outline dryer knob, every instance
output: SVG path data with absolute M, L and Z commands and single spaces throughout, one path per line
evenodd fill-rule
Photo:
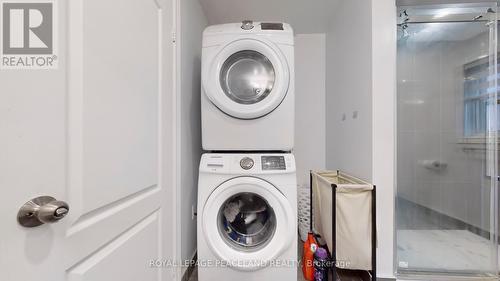
M 254 162 L 252 158 L 246 157 L 240 160 L 240 165 L 244 170 L 248 170 L 252 168 L 254 166 Z
M 241 28 L 244 30 L 250 30 L 254 28 L 254 25 L 252 20 L 245 20 L 241 22 L 243 23 L 242 24 Z

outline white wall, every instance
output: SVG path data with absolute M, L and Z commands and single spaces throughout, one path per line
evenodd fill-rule
M 352 1 L 341 1 L 331 8 L 332 14 L 326 41 L 326 57 L 327 61 L 326 70 L 327 75 L 326 82 L 326 123 L 327 157 L 326 161 L 328 169 L 338 169 L 364 179 L 371 180 L 372 176 L 372 98 L 371 39 L 371 11 L 370 2 L 358 0 Z
M 309 185 L 309 170 L 321 170 L 325 169 L 326 161 L 325 108 L 325 39 L 325 34 L 297 34 L 295 37 L 295 87 L 296 91 L 295 124 L 295 145 L 293 153 L 295 154 L 297 169 L 297 183 L 300 185 Z
M 180 21 L 177 34 L 178 46 L 178 56 L 180 63 L 178 71 L 180 75 L 179 86 L 179 107 L 178 125 L 180 129 L 178 143 L 179 149 L 177 158 L 180 163 L 178 188 L 180 195 L 180 222 L 181 227 L 180 240 L 180 260 L 186 260 L 192 258 L 196 250 L 196 222 L 192 217 L 192 206 L 196 207 L 197 201 L 197 189 L 198 167 L 201 154 L 201 136 L 200 89 L 202 33 L 207 24 L 207 20 L 198 1 L 194 0 L 181 0 L 180 5 Z
M 395 113 L 396 107 L 396 10 L 395 0 L 372 0 L 372 22 L 371 26 L 372 34 L 372 138 L 372 182 L 377 185 L 377 206 L 378 250 L 377 254 L 379 277 L 389 278 L 394 276 L 394 210 L 395 204 L 394 200 L 395 182 L 395 149 L 396 117 Z
M 396 9 L 394 0 L 375 0 L 369 1 L 354 0 L 332 3 L 329 9 L 332 13 L 327 34 L 326 50 L 327 56 L 326 75 L 327 157 L 326 161 L 328 169 L 339 169 L 377 184 L 377 218 L 378 238 L 377 263 L 378 277 L 390 278 L 394 276 L 393 264 L 394 230 L 394 180 L 395 120 L 396 38 Z
M 237 22 L 247 19 L 257 21 L 285 22 L 291 25 L 296 33 L 306 34 L 307 33 L 321 33 L 325 32 L 328 16 L 326 8 L 325 10 L 326 3 L 333 0 L 316 0 L 312 1 L 296 0 L 258 0 L 246 1 L 224 0 L 200 0 L 202 5 L 211 25 L 224 23 Z

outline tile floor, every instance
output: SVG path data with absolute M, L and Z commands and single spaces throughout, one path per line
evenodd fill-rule
M 485 238 L 483 233 L 476 228 L 469 226 L 462 222 L 403 199 L 399 199 L 397 213 L 397 245 L 398 265 L 403 270 L 407 268 L 412 270 L 439 271 L 445 270 L 459 272 L 479 272 L 490 271 L 492 258 L 492 244 Z
M 419 268 L 440 270 L 444 269 L 454 271 L 489 272 L 492 267 L 491 263 L 492 259 L 491 243 L 487 239 L 466 230 L 398 230 L 398 254 L 400 266 L 415 269 Z

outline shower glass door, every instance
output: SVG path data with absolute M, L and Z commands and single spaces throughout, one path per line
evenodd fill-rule
M 399 7 L 397 71 L 397 173 L 396 220 L 396 268 L 399 276 L 443 275 L 448 276 L 495 276 L 498 272 L 498 238 L 497 145 L 499 125 L 497 113 L 499 105 L 497 82 L 498 78 L 496 6 L 489 4 L 461 4 L 457 5 L 446 5 Z

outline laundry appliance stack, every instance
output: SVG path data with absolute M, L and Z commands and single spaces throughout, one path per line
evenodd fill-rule
M 223 24 L 207 27 L 203 34 L 201 103 L 202 117 L 202 145 L 206 153 L 201 157 L 199 173 L 197 239 L 199 264 L 198 275 L 200 281 L 217 280 L 236 280 L 240 281 L 261 280 L 297 280 L 297 193 L 295 160 L 292 153 L 294 138 L 294 37 L 292 28 L 286 23 L 244 21 L 240 23 Z

